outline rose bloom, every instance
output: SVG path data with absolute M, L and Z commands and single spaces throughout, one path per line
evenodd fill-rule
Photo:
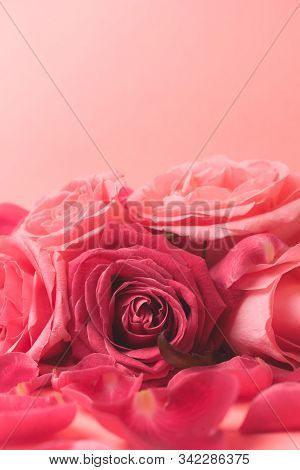
M 8 235 L 12 233 L 26 216 L 28 212 L 21 207 L 14 204 L 8 203 L 0 203 L 0 235 Z
M 119 363 L 130 369 L 145 373 L 145 378 L 154 379 L 165 377 L 171 368 L 161 357 L 157 344 L 159 334 L 164 332 L 168 341 L 176 348 L 184 352 L 204 352 L 215 323 L 224 309 L 224 304 L 211 279 L 205 262 L 201 258 L 172 246 L 163 235 L 156 236 L 137 225 L 114 224 L 108 224 L 99 242 L 102 247 L 87 251 L 69 263 L 69 288 L 72 318 L 71 327 L 72 334 L 73 354 L 79 359 L 90 353 L 99 352 L 110 355 Z
M 194 163 L 190 162 L 173 168 L 132 193 L 128 199 L 128 206 L 132 218 L 153 229 L 164 231 L 179 238 L 174 240 L 191 251 L 205 248 L 207 261 L 212 264 L 231 248 L 235 243 L 248 235 L 265 232 L 272 232 L 291 245 L 299 240 L 300 202 L 300 174 L 291 173 L 286 165 L 277 161 L 248 160 L 240 162 L 236 162 L 221 156 L 217 156 Z
M 75 179 L 58 191 L 43 198 L 26 217 L 19 231 L 21 235 L 36 243 L 41 247 L 56 251 L 63 251 L 69 249 L 85 249 L 93 247 L 106 222 L 114 218 L 123 220 L 123 202 L 130 191 L 127 187 L 121 174 L 115 174 L 108 172 L 82 179 Z
M 212 276 L 219 285 L 239 295 L 239 300 L 232 311 L 223 322 L 222 327 L 228 342 L 235 352 L 241 354 L 249 354 L 262 357 L 276 364 L 283 365 L 300 366 L 300 244 L 289 248 L 273 235 L 257 235 L 245 239 L 236 245 L 227 255 L 224 259 L 211 270 Z
M 39 259 L 34 258 L 33 254 L 21 239 L 7 236 L 0 236 L 0 354 L 13 351 L 26 353 L 35 360 L 47 359 L 62 352 L 64 343 L 69 341 L 70 337 L 67 331 L 67 324 L 69 320 L 65 261 L 57 253 L 52 256 L 47 251 L 40 254 Z

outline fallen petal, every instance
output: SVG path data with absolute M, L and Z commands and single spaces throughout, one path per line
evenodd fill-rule
M 53 376 L 52 382 L 54 388 L 63 392 L 64 396 L 74 400 L 82 406 L 96 406 L 104 412 L 112 411 L 113 412 L 123 406 L 141 387 L 143 378 L 142 375 L 136 376 L 119 367 L 113 366 L 111 360 L 108 356 L 100 354 L 92 354 L 84 359 L 72 369 L 61 372 L 59 376 Z
M 218 431 L 217 427 L 236 398 L 238 389 L 236 380 L 230 375 L 210 370 L 208 371 L 188 374 L 186 370 L 183 374 L 179 373 L 171 379 L 167 388 L 157 388 L 147 389 L 137 392 L 129 407 L 122 413 L 122 419 L 132 436 L 127 436 L 128 441 L 134 442 L 133 435 L 147 443 L 153 448 L 182 449 L 196 449 L 217 448 L 220 444 L 221 435 Z
M 52 395 L 40 397 L 24 395 L 24 396 L 8 394 L 0 394 L 0 442 L 3 448 L 7 445 L 13 442 L 22 441 L 41 440 L 56 432 L 61 430 L 68 426 L 74 418 L 76 413 L 76 407 L 74 403 L 65 403 L 62 399 L 58 400 L 56 396 Z
M 268 432 L 283 432 L 300 430 L 300 383 L 286 382 L 274 385 L 259 394 L 252 402 L 246 417 L 241 427 L 241 432 L 245 433 Z
M 246 356 L 237 356 L 228 361 L 213 365 L 214 366 L 194 367 L 180 372 L 179 375 L 195 373 L 199 373 L 201 371 L 209 370 L 222 371 L 228 373 L 237 379 L 239 390 L 239 399 L 247 399 L 252 398 L 266 388 L 270 387 L 273 382 L 273 374 L 270 366 L 260 359 Z

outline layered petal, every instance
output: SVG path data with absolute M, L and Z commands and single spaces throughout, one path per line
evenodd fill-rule
M 136 376 L 121 367 L 116 367 L 113 360 L 109 356 L 100 354 L 92 354 L 81 361 L 75 366 L 62 372 L 58 375 L 54 374 L 52 382 L 55 389 L 63 391 L 64 395 L 70 399 L 74 399 L 80 404 L 87 407 L 96 406 L 107 412 L 113 411 L 125 406 L 133 395 L 141 388 L 142 380 L 142 376 Z
M 175 241 L 179 238 L 186 249 L 205 253 L 206 258 L 210 265 L 214 264 L 224 256 L 234 245 L 247 236 L 269 231 L 291 245 L 299 240 L 300 196 L 299 187 L 300 177 L 299 173 L 289 171 L 287 166 L 278 161 L 246 160 L 236 162 L 222 156 L 217 155 L 197 162 L 196 164 L 186 163 L 173 168 L 155 178 L 144 186 L 136 190 L 129 196 L 127 203 L 132 219 L 152 229 L 171 234 Z
M 39 374 L 39 370 L 36 362 L 24 353 L 14 352 L 16 353 L 8 353 L 4 355 L 0 356 L 0 393 L 7 392 L 20 383 L 30 381 L 36 378 Z
M 213 332 L 215 324 L 226 307 L 210 277 L 208 269 L 203 259 L 172 246 L 164 236 L 152 234 L 138 225 L 128 225 L 109 223 L 103 232 L 99 243 L 100 247 L 86 252 L 71 261 L 69 265 L 69 287 L 72 316 L 70 327 L 74 339 L 73 354 L 79 359 L 92 352 L 107 353 L 118 363 L 137 372 L 143 372 L 145 380 L 157 380 L 166 377 L 172 368 L 161 356 L 157 343 L 159 335 L 164 332 L 171 345 L 184 352 L 203 352 Z
M 19 230 L 20 235 L 33 241 L 47 250 L 65 252 L 66 257 L 70 258 L 87 249 L 97 246 L 99 235 L 108 221 L 112 219 L 119 220 L 124 220 L 123 207 L 124 201 L 131 191 L 127 186 L 122 175 L 118 172 L 108 172 L 84 178 L 73 180 L 61 189 L 45 197 L 39 201 L 26 217 Z

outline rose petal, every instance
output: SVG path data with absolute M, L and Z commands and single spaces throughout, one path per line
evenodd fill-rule
M 63 392 L 64 396 L 75 400 L 83 406 L 96 406 L 103 411 L 107 412 L 124 406 L 131 397 L 141 388 L 142 380 L 142 375 L 136 376 L 128 372 L 121 367 L 116 367 L 112 365 L 112 359 L 108 356 L 100 354 L 93 354 L 82 360 L 82 361 L 70 370 L 64 371 L 57 377 L 53 376 L 53 384 L 54 388 Z
M 216 448 L 220 443 L 221 436 L 216 428 L 237 396 L 237 384 L 234 378 L 220 372 L 208 371 L 188 374 L 186 370 L 184 374 L 179 373 L 170 381 L 167 388 L 152 388 L 139 391 L 121 412 L 113 419 L 98 412 L 97 405 L 93 410 L 101 424 L 125 439 L 137 448 L 162 448 L 187 449 Z M 222 394 L 220 398 L 220 390 L 222 390 Z
M 219 370 L 233 374 L 237 378 L 239 386 L 239 398 L 246 399 L 252 398 L 265 389 L 272 385 L 273 377 L 272 371 L 269 365 L 259 358 L 243 357 L 235 357 L 229 361 L 220 364 L 216 366 Z
M 289 370 L 274 366 L 271 366 L 271 367 L 273 374 L 274 379 L 274 383 L 289 382 L 300 382 L 300 368 L 298 368 L 294 370 Z
M 26 395 L 22 396 L 16 395 L 0 394 L 0 442 L 5 446 L 14 442 L 19 441 L 40 440 L 66 427 L 71 423 L 75 416 L 76 410 L 74 403 L 67 403 L 59 400 L 53 395 L 45 397 L 30 396 Z
M 282 252 L 285 246 L 278 238 L 270 234 L 261 234 L 248 237 L 241 241 L 215 266 L 210 271 L 212 277 L 217 283 L 226 288 L 230 287 L 244 275 L 253 272 L 257 270 L 258 265 L 266 265 L 274 261 Z
M 245 433 L 268 432 L 282 432 L 300 430 L 300 384 L 289 382 L 274 385 L 265 390 L 253 400 L 247 415 L 241 427 L 241 431 Z
M 24 382 L 30 381 L 38 376 L 39 370 L 36 362 L 24 353 L 14 352 L 0 356 L 0 393 L 7 392 L 19 383 Z
M 248 399 L 252 398 L 258 394 L 263 390 L 271 386 L 273 381 L 273 376 L 271 367 L 262 360 L 258 358 L 243 356 L 237 356 L 228 361 L 211 366 L 197 367 L 193 367 L 185 371 L 181 371 L 180 374 L 188 373 L 189 374 L 196 373 L 207 370 L 222 371 L 233 376 L 237 381 L 239 389 L 239 399 Z
M 9 203 L 0 203 L 0 235 L 10 235 L 12 232 L 25 217 L 28 213 L 28 211 L 17 205 Z

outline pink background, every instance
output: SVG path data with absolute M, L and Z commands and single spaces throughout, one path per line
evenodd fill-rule
M 135 186 L 173 165 L 195 157 L 297 4 L 298 0 L 68 0 L 3 0 L 5 7 L 75 112 L 112 166 L 124 172 L 130 184 Z M 36 199 L 74 177 L 107 170 L 107 166 L 22 37 L 0 6 L 0 142 L 1 168 L 0 201 L 11 201 L 30 207 Z M 205 148 L 203 156 L 221 152 L 235 159 L 250 158 L 279 159 L 300 170 L 300 53 L 300 8 Z M 294 448 L 288 435 L 277 434 L 244 437 L 235 435 L 235 420 L 231 416 L 224 429 L 232 429 L 235 448 Z
M 136 186 L 172 165 L 193 159 L 296 5 L 298 0 L 87 0 L 29 0 L 22 2 L 15 0 L 3 0 L 6 8 L 111 165 L 126 173 L 129 184 Z M 0 201 L 14 201 L 30 207 L 34 200 L 50 190 L 60 186 L 71 178 L 105 170 L 107 166 L 5 13 L 0 6 L 0 136 L 1 170 Z M 300 13 L 299 9 L 202 154 L 223 153 L 233 158 L 258 158 L 280 159 L 299 169 L 300 142 L 299 135 L 300 113 Z

